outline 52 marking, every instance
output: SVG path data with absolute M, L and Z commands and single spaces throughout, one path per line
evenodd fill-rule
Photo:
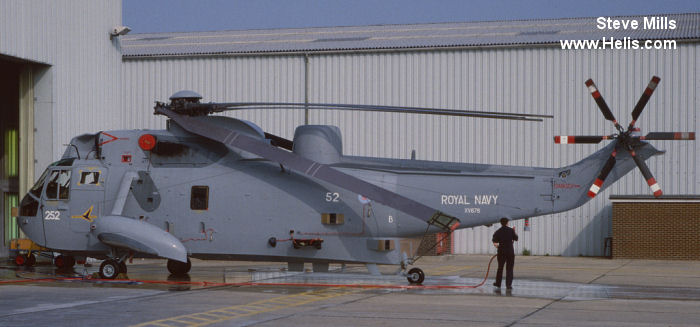
M 328 202 L 339 202 L 340 200 L 340 194 L 337 192 L 332 192 L 334 193 L 328 192 L 325 195 L 325 201 Z

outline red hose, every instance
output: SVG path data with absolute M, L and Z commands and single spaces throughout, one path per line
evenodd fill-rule
M 490 259 L 484 279 L 478 285 L 404 285 L 370 284 L 341 284 L 319 283 L 285 283 L 263 282 L 250 282 L 228 283 L 210 282 L 204 281 L 200 282 L 182 281 L 163 281 L 126 279 L 122 280 L 83 278 L 67 277 L 34 279 L 14 280 L 0 281 L 0 284 L 5 284 L 35 282 L 64 281 L 76 281 L 85 280 L 109 282 L 116 282 L 153 284 L 176 285 L 197 285 L 205 287 L 232 286 L 275 286 L 330 287 L 360 288 L 369 289 L 458 289 L 477 288 L 483 286 L 489 275 L 491 265 L 496 255 Z

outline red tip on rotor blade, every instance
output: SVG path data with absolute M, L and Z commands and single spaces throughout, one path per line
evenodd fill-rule
M 593 79 L 590 79 L 585 82 L 585 84 L 592 95 L 596 99 L 600 97 L 601 95 L 597 88 L 597 87 L 592 80 Z
M 682 133 L 684 132 L 680 132 L 678 133 L 674 133 L 674 139 L 679 140 L 695 140 L 695 134 L 694 132 Z
M 647 183 L 650 187 L 655 197 L 658 197 L 662 195 L 662 191 L 660 187 L 653 177 L 649 179 L 648 178 Z
M 571 144 L 575 143 L 575 137 L 573 136 L 555 136 L 555 143 L 558 144 Z
M 588 196 L 592 198 L 595 197 L 600 190 L 601 187 L 604 181 L 599 178 L 597 178 L 594 183 L 593 183 L 589 189 L 588 193 Z
M 651 96 L 658 84 L 658 83 L 660 80 L 658 77 L 654 76 L 648 85 L 644 92 L 646 95 Z
M 656 76 L 652 77 L 652 78 L 644 92 L 646 94 L 650 96 L 654 91 L 660 81 L 660 78 Z
M 570 136 L 555 136 L 554 139 L 555 143 L 560 144 L 596 144 L 603 140 L 608 140 L 612 138 L 609 136 L 592 136 L 588 135 L 580 136 L 582 135 L 577 136 L 573 136 L 569 135 Z

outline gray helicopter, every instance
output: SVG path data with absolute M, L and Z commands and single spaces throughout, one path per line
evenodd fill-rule
M 399 265 L 410 283 L 422 283 L 425 273 L 419 268 L 406 269 L 415 261 L 400 244 L 399 239 L 494 223 L 501 217 L 519 219 L 566 211 L 580 206 L 637 166 L 657 197 L 662 193 L 644 161 L 660 152 L 644 140 L 693 140 L 694 133 L 651 133 L 641 137 L 634 125 L 660 79 L 654 77 L 632 112 L 632 122 L 626 130 L 617 122 L 592 81 L 585 82 L 606 119 L 613 122 L 618 133 L 605 136 L 555 136 L 555 143 L 598 143 L 605 139 L 613 142 L 577 163 L 562 168 L 540 168 L 343 156 L 340 129 L 334 126 L 306 125 L 297 127 L 292 141 L 266 132 L 250 121 L 209 114 L 230 110 L 285 108 L 376 111 L 536 121 L 553 116 L 406 107 L 295 103 L 200 103 L 201 96 L 191 91 L 176 92 L 168 104 L 156 102 L 155 113 L 169 118 L 166 130 L 132 130 L 106 131 L 74 137 L 62 158 L 49 166 L 21 202 L 19 226 L 35 243 L 62 254 L 55 259 L 58 266 L 72 267 L 76 258 L 92 257 L 104 259 L 98 273 L 108 280 L 127 270 L 126 259 L 135 256 L 168 258 L 167 269 L 173 274 L 186 274 L 192 266 L 189 258 L 288 262 L 290 270 L 302 270 L 305 262 L 312 263 L 314 271 L 328 271 L 329 263 L 366 263 L 371 273 L 377 273 L 376 264 Z

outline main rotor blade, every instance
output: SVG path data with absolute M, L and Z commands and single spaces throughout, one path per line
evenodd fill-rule
M 613 122 L 618 131 L 622 132 L 622 128 L 615 118 L 613 114 L 605 101 L 599 91 L 592 79 L 588 79 L 585 83 L 589 91 L 593 97 L 600 110 L 603 114 L 606 119 Z
M 554 140 L 556 144 L 597 144 L 604 140 L 609 140 L 614 139 L 614 135 L 610 135 L 608 136 L 554 136 Z
M 651 132 L 644 136 L 640 137 L 641 140 L 695 140 L 695 132 Z
M 606 178 L 616 163 L 616 159 L 615 158 L 617 153 L 615 149 L 611 154 L 611 155 L 606 162 L 601 171 L 594 182 L 589 189 L 587 195 L 592 198 L 596 196 L 600 190 Z
M 657 76 L 653 76 L 647 87 L 641 96 L 634 108 L 632 114 L 632 120 L 627 130 L 632 130 L 638 118 L 649 100 L 655 89 L 660 81 L 660 78 Z
M 265 132 L 264 135 L 266 139 L 270 139 L 271 140 L 271 144 L 274 146 L 280 147 L 288 150 L 291 151 L 293 150 L 293 141 L 280 137 L 276 135 Z
M 184 103 L 182 109 L 176 107 L 174 111 L 182 113 L 201 111 L 207 113 L 234 110 L 268 109 L 310 109 L 333 110 L 360 111 L 383 112 L 422 114 L 456 116 L 528 121 L 542 121 L 542 118 L 553 118 L 553 115 L 526 114 L 514 113 L 460 110 L 433 108 L 365 105 L 345 104 L 313 103 L 269 102 L 235 102 L 233 103 Z
M 458 219 L 418 202 L 347 174 L 328 166 L 298 155 L 292 152 L 285 151 L 254 138 L 226 127 L 208 123 L 200 118 L 178 114 L 166 106 L 159 103 L 155 108 L 155 113 L 165 115 L 186 130 L 190 132 L 222 143 L 229 148 L 235 148 L 252 153 L 269 160 L 277 162 L 289 168 L 304 174 L 324 181 L 350 191 L 364 196 L 427 222 L 428 224 L 437 226 L 447 230 L 456 228 L 459 224 Z
M 645 180 L 649 186 L 652 191 L 654 196 L 658 197 L 662 195 L 662 191 L 648 167 L 643 160 L 636 156 L 635 150 L 628 150 L 634 161 L 639 168 Z

